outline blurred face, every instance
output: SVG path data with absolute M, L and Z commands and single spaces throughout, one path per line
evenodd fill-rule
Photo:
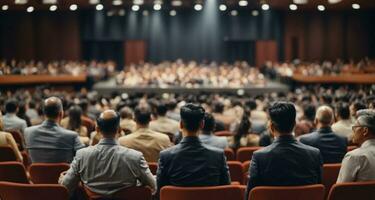
M 357 121 L 356 122 L 352 127 L 353 135 L 352 142 L 356 144 L 362 144 L 366 139 L 369 133 L 368 132 L 368 128 L 362 125 Z

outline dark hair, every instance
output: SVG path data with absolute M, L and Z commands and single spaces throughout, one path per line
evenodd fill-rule
M 195 132 L 199 130 L 202 120 L 203 122 L 205 112 L 204 108 L 198 105 L 194 105 L 194 104 L 189 103 L 181 107 L 180 111 L 181 121 L 187 131 Z
M 341 102 L 337 104 L 335 108 L 337 115 L 342 119 L 349 119 L 350 117 L 350 113 L 349 104 L 347 103 Z
M 167 107 L 165 103 L 159 103 L 156 108 L 157 114 L 159 116 L 165 116 L 167 112 Z
M 118 113 L 116 113 L 116 116 L 108 119 L 103 119 L 101 116 L 97 118 L 97 124 L 99 129 L 103 135 L 112 135 L 116 134 L 118 129 L 119 129 L 120 121 L 120 117 Z
M 214 118 L 212 114 L 208 113 L 205 113 L 204 120 L 204 126 L 202 130 L 203 130 L 203 133 L 211 134 L 214 131 L 215 127 L 215 123 L 216 123 Z
M 313 105 L 309 104 L 305 104 L 303 109 L 304 113 L 304 117 L 309 120 L 312 121 L 314 121 L 316 113 L 316 107 Z
M 150 108 L 146 107 L 136 107 L 134 112 L 135 120 L 138 124 L 145 125 L 147 125 L 151 120 L 151 112 Z
M 10 100 L 6 101 L 5 105 L 5 109 L 7 113 L 15 113 L 18 107 L 18 101 L 15 99 L 8 99 Z
M 240 141 L 242 137 L 248 135 L 251 127 L 251 122 L 249 121 L 250 111 L 244 111 L 244 112 L 242 116 L 241 120 L 237 128 L 236 132 L 234 136 L 234 141 L 233 148 L 235 148 L 236 149 L 240 147 Z
M 71 130 L 79 132 L 79 130 L 81 126 L 81 120 L 82 110 L 79 106 L 75 105 L 76 106 L 72 106 L 69 110 L 69 116 L 68 129 Z
M 88 108 L 89 104 L 88 100 L 86 99 L 81 99 L 79 104 L 80 108 L 81 106 L 82 112 L 86 112 Z
M 296 110 L 294 104 L 289 102 L 276 102 L 272 104 L 268 110 L 268 113 L 271 121 L 277 131 L 281 133 L 291 133 L 296 123 Z
M 47 118 L 56 119 L 59 115 L 59 114 L 62 110 L 62 105 L 61 100 L 60 102 L 52 103 L 46 105 L 45 103 L 43 107 L 43 112 Z
M 132 110 L 128 107 L 124 106 L 126 107 L 122 107 L 120 111 L 120 115 L 122 119 L 133 119 L 133 114 Z
M 224 110 L 224 104 L 220 102 L 219 103 L 218 101 L 214 103 L 213 106 L 213 111 L 216 113 L 222 113 Z
M 247 107 L 251 110 L 255 110 L 257 107 L 256 101 L 252 99 L 249 100 L 245 103 Z
M 353 107 L 355 111 L 362 110 L 362 109 L 366 109 L 367 108 L 365 104 L 361 101 L 357 101 L 353 103 Z

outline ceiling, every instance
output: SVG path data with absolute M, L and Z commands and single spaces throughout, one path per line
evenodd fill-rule
M 327 11 L 334 10 L 352 10 L 352 3 L 356 3 L 361 6 L 361 10 L 375 9 L 375 0 L 343 0 L 339 3 L 334 4 L 330 4 L 325 0 L 309 0 L 308 4 L 302 5 L 298 5 L 298 10 L 316 10 L 317 6 L 321 4 L 325 6 Z M 260 9 L 261 2 L 265 2 L 269 4 L 271 9 L 285 10 L 289 10 L 289 6 L 294 0 L 248 0 L 248 4 L 247 8 L 252 9 Z M 15 5 L 15 0 L 0 0 L 0 6 L 4 5 L 8 5 L 10 10 L 25 10 L 29 6 L 34 6 L 38 10 L 47 10 L 50 5 L 42 4 L 43 0 L 28 0 L 28 3 L 24 5 Z M 58 4 L 59 10 L 67 10 L 71 4 L 77 4 L 80 9 L 94 9 L 96 5 L 91 5 L 88 0 L 57 0 Z M 112 8 L 116 7 L 117 8 L 123 7 L 128 9 L 132 4 L 132 0 L 122 0 L 123 4 L 120 6 L 113 6 L 112 3 L 113 0 L 100 0 L 105 7 L 105 9 Z M 208 0 L 183 0 L 183 8 L 191 7 L 198 1 L 203 2 Z M 223 2 L 230 7 L 238 7 L 238 0 L 216 0 Z M 152 6 L 154 1 L 155 0 L 144 0 L 145 4 L 144 6 Z M 171 0 L 163 0 L 163 4 L 170 6 Z

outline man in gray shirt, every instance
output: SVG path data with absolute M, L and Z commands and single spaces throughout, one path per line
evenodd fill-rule
M 3 116 L 3 122 L 4 130 L 20 131 L 18 132 L 23 133 L 24 133 L 24 131 L 27 126 L 27 125 L 26 121 L 20 118 L 16 115 L 18 111 L 18 102 L 14 99 L 9 99 L 5 104 L 6 115 Z
M 63 128 L 59 126 L 59 123 L 63 117 L 62 103 L 60 99 L 56 97 L 50 97 L 44 101 L 44 106 L 43 110 L 45 115 L 46 120 L 40 125 L 30 127 L 25 129 L 25 139 L 26 147 L 28 151 L 31 158 L 32 162 L 55 163 L 64 162 L 69 163 L 72 161 L 76 151 L 84 146 L 80 141 L 77 133 Z
M 205 113 L 204 120 L 204 126 L 199 137 L 199 138 L 203 144 L 215 147 L 221 149 L 229 148 L 228 147 L 228 142 L 226 138 L 227 137 L 222 137 L 216 136 L 213 134 L 214 128 L 215 130 L 215 125 L 216 123 L 214 118 L 211 114 L 207 113 Z
M 156 189 L 156 185 L 155 180 L 141 152 L 120 146 L 116 140 L 116 133 L 120 132 L 119 124 L 120 122 L 120 117 L 114 110 L 108 110 L 103 112 L 97 120 L 96 132 L 102 135 L 103 137 L 97 145 L 85 148 L 78 151 L 68 171 L 60 176 L 59 183 L 65 186 L 71 194 L 76 189 L 80 181 L 82 181 L 85 187 L 95 193 L 108 197 L 124 188 L 138 185 L 138 180 L 142 185 L 149 186 L 154 192 Z

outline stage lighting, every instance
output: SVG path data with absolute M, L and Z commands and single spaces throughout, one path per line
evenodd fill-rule
M 157 11 L 161 10 L 162 7 L 161 4 L 154 4 L 153 9 Z
M 261 5 L 262 10 L 269 10 L 270 7 L 269 4 L 265 4 L 267 3 Z
M 353 5 L 352 3 L 352 8 L 358 10 L 356 9 L 360 9 L 360 5 L 356 3 L 354 3 Z
M 26 11 L 29 13 L 33 12 L 34 11 L 34 7 L 33 6 L 29 6 Z
M 78 9 L 78 8 L 77 4 L 74 4 L 70 5 L 69 9 L 72 11 L 74 11 Z
M 89 0 L 89 3 L 93 5 L 101 3 L 100 2 L 100 0 Z
M 232 16 L 237 16 L 238 15 L 238 11 L 236 10 L 232 10 L 231 13 Z
M 27 4 L 28 2 L 28 0 L 15 0 L 15 4 L 24 5 L 22 4 Z
M 203 9 L 203 6 L 200 4 L 195 4 L 194 9 L 197 11 L 199 11 Z
M 239 2 L 239 6 L 243 7 L 248 5 L 248 1 L 246 0 L 240 0 Z
M 115 6 L 119 6 L 123 4 L 122 0 L 113 0 L 112 4 Z
M 53 12 L 57 10 L 57 6 L 55 5 L 51 5 L 49 8 L 49 10 Z
M 133 0 L 133 4 L 138 5 L 143 5 L 144 4 L 144 0 Z
M 328 0 L 328 3 L 333 4 L 335 4 L 341 2 L 343 0 Z
M 140 6 L 138 5 L 133 5 L 131 9 L 133 10 L 131 11 L 135 11 L 135 12 L 139 10 L 140 8 Z
M 289 7 L 289 9 L 294 11 L 298 9 L 297 5 L 295 4 L 290 4 Z
M 253 10 L 251 14 L 253 15 L 251 16 L 258 16 L 259 15 L 259 11 L 257 10 Z
M 225 4 L 221 4 L 219 7 L 219 10 L 222 11 L 226 11 L 227 10 L 227 6 Z
M 177 12 L 174 10 L 172 10 L 169 12 L 170 16 L 176 16 Z
M 57 4 L 57 0 L 43 0 L 43 4 Z
M 308 2 L 308 0 L 293 0 L 293 3 L 296 4 L 307 4 Z
M 103 4 L 97 4 L 96 6 L 96 10 L 99 11 L 103 10 L 104 8 Z
M 318 5 L 317 8 L 319 11 L 324 11 L 325 10 L 325 6 L 323 5 Z
M 172 6 L 177 6 L 175 7 L 182 6 L 182 4 L 183 4 L 181 0 L 173 0 L 171 3 Z
M 3 5 L 2 8 L 3 11 L 5 11 L 9 9 L 9 6 L 7 5 Z

